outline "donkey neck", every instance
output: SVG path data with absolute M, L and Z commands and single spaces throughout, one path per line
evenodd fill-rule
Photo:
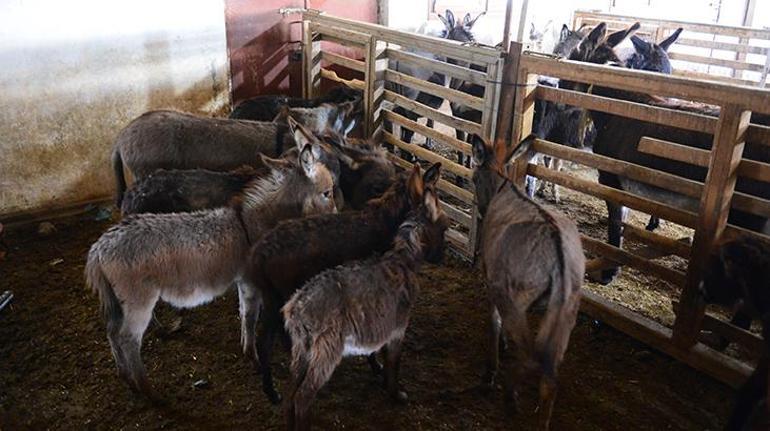
M 424 257 L 420 239 L 421 229 L 417 221 L 410 220 L 401 225 L 394 241 L 392 249 L 384 255 L 383 260 L 393 266 L 398 266 L 409 272 L 416 272 L 421 265 Z
M 241 196 L 240 216 L 249 232 L 249 236 L 255 241 L 257 233 L 274 225 L 283 218 L 287 217 L 285 205 L 281 205 L 286 199 L 284 190 L 294 172 L 277 169 L 272 169 L 269 174 L 254 180 L 245 187 Z
M 409 202 L 406 194 L 406 190 L 402 188 L 398 188 L 388 192 L 380 198 L 369 204 L 364 210 L 364 214 L 370 219 L 381 226 L 383 230 L 389 233 L 395 232 L 406 216 L 409 209 Z

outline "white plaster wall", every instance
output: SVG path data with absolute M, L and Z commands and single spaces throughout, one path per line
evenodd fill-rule
M 109 161 L 112 143 L 118 131 L 133 118 L 150 109 L 171 108 L 205 114 L 221 112 L 228 103 L 229 96 L 223 0 L 133 0 L 128 2 L 113 0 L 0 0 L 0 171 L 0 215 L 23 210 L 60 206 L 110 195 L 115 187 Z

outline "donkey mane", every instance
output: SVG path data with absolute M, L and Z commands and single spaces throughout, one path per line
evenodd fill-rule
M 261 177 L 256 177 L 247 183 L 240 194 L 236 196 L 233 200 L 235 207 L 240 207 L 244 209 L 254 209 L 262 206 L 270 202 L 273 197 L 278 193 L 290 174 L 280 169 L 271 169 L 269 174 Z

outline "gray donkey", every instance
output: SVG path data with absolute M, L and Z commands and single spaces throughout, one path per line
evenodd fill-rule
M 545 208 L 533 201 L 508 180 L 505 174 L 503 157 L 497 157 L 493 148 L 482 142 L 476 141 L 473 148 L 476 167 L 473 175 L 479 211 L 483 218 L 481 237 L 481 256 L 490 308 L 490 329 L 488 343 L 487 369 L 483 385 L 492 388 L 498 366 L 498 354 L 501 326 L 513 342 L 520 359 L 530 369 L 534 358 L 542 373 L 540 384 L 540 424 L 543 429 L 548 429 L 555 398 L 557 369 L 563 358 L 578 312 L 585 262 L 579 233 L 575 224 L 562 214 Z M 547 301 L 547 310 L 542 320 L 534 342 L 527 321 L 527 309 L 540 300 Z M 517 379 L 510 375 L 506 396 L 515 409 Z M 522 143 L 514 156 L 527 153 L 533 139 L 533 135 Z
M 99 294 L 107 324 L 107 334 L 120 376 L 135 390 L 156 401 L 163 401 L 149 383 L 140 354 L 141 342 L 156 303 L 160 298 L 176 307 L 196 307 L 222 294 L 233 284 L 241 284 L 250 243 L 281 220 L 311 214 L 335 212 L 332 178 L 325 166 L 318 161 L 320 151 L 318 143 L 307 130 L 298 125 L 294 132 L 295 140 L 305 143 L 298 164 L 259 156 L 270 169 L 270 173 L 254 180 L 244 187 L 239 203 L 235 206 L 188 213 L 131 215 L 105 233 L 89 250 L 85 273 L 88 285 Z
M 292 341 L 292 358 L 291 367 L 293 383 L 285 405 L 289 430 L 310 429 L 309 408 L 317 392 L 328 380 L 344 356 L 368 355 L 382 350 L 385 356 L 385 386 L 390 396 L 397 401 L 406 401 L 407 395 L 397 387 L 402 342 L 408 325 L 411 309 L 417 298 L 419 287 L 417 272 L 423 259 L 436 264 L 442 257 L 444 246 L 444 233 L 450 222 L 442 211 L 434 187 L 429 187 L 424 192 L 422 205 L 400 225 L 391 249 L 381 257 L 351 263 L 325 271 L 309 280 L 302 289 L 295 293 L 282 309 L 286 330 Z
M 262 122 L 204 117 L 168 110 L 149 111 L 134 120 L 118 134 L 112 153 L 112 163 L 116 181 L 116 205 L 120 208 L 126 187 L 124 165 L 136 179 L 142 178 L 160 169 L 206 169 L 214 171 L 229 171 L 244 165 L 255 165 L 258 153 L 274 158 L 293 147 L 292 136 L 287 125 L 274 122 Z M 308 127 L 312 133 L 322 134 L 329 128 L 342 132 L 348 128 L 357 105 L 354 101 L 338 105 L 324 104 L 317 108 L 297 110 L 296 114 L 299 122 Z

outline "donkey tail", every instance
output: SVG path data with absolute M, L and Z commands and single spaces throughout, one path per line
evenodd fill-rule
M 116 181 L 116 206 L 120 210 L 126 188 L 126 182 L 124 174 L 122 157 L 119 146 L 115 146 L 112 155 L 112 165 Z
M 576 292 L 572 292 L 572 276 L 568 267 L 562 233 L 558 229 L 555 234 L 557 238 L 557 253 L 559 261 L 559 269 L 552 274 L 551 279 L 550 294 L 545 315 L 542 320 L 535 341 L 535 358 L 542 368 L 544 375 L 555 377 L 556 369 L 566 349 L 570 334 L 575 322 L 579 301 L 575 301 L 572 297 Z
M 286 333 L 290 336 L 292 343 L 292 352 L 291 369 L 293 377 L 285 400 L 284 409 L 287 415 L 293 415 L 294 409 L 294 400 L 297 392 L 306 378 L 309 365 L 308 357 L 310 348 L 309 344 L 310 338 L 307 328 L 303 325 L 301 321 L 295 318 L 295 314 L 294 301 L 291 301 L 284 306 L 282 311 L 284 316 Z
M 98 294 L 100 299 L 103 315 L 108 325 L 108 329 L 114 325 L 121 325 L 123 318 L 123 311 L 119 300 L 115 294 L 114 289 L 104 273 L 96 252 L 92 249 L 88 257 L 85 270 L 85 275 L 87 283 L 94 293 Z

